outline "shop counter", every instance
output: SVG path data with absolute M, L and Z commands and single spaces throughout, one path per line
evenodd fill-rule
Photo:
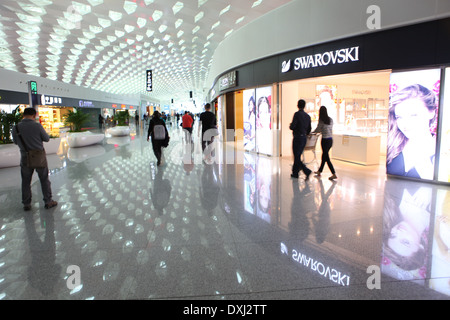
M 379 165 L 380 161 L 380 151 L 381 135 L 372 135 L 342 134 L 334 134 L 333 137 L 332 158 L 334 159 L 341 160 L 364 165 Z

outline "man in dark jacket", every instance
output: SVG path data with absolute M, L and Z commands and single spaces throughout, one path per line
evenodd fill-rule
M 298 101 L 298 105 L 299 111 L 296 112 L 293 117 L 292 123 L 290 124 L 290 128 L 293 132 L 293 142 L 294 164 L 293 163 L 291 178 L 299 178 L 298 174 L 301 169 L 306 176 L 305 180 L 309 180 L 308 179 L 312 171 L 301 161 L 301 156 L 303 152 L 306 145 L 307 140 L 307 136 L 311 131 L 311 118 L 304 110 L 306 104 L 305 100 L 302 99 Z
M 214 135 L 217 130 L 217 122 L 215 114 L 211 112 L 211 106 L 208 102 L 204 107 L 206 112 L 201 113 L 200 118 L 199 132 L 201 129 L 201 134 L 202 148 L 204 155 L 209 156 L 214 156 L 212 150 L 208 150 L 210 151 L 206 153 L 211 153 L 211 155 L 205 154 L 205 150 L 207 146 L 213 143 L 214 139 Z
M 31 201 L 32 199 L 31 184 L 32 177 L 35 169 L 38 174 L 41 185 L 46 210 L 47 209 L 57 206 L 57 202 L 52 199 L 51 183 L 49 179 L 49 171 L 47 166 L 43 168 L 29 168 L 27 165 L 27 150 L 44 150 L 43 142 L 48 142 L 50 138 L 40 123 L 35 121 L 36 111 L 34 108 L 25 108 L 23 116 L 23 120 L 17 125 L 20 134 L 22 138 L 21 140 L 18 135 L 17 129 L 15 126 L 12 133 L 14 143 L 19 146 L 21 154 L 21 162 L 20 160 L 22 183 L 22 201 L 25 211 L 31 210 Z M 23 138 L 26 147 L 21 143 Z
M 169 137 L 168 131 L 164 121 L 161 118 L 161 114 L 157 111 L 155 111 L 151 120 L 150 120 L 148 132 L 147 141 L 149 141 L 151 136 L 152 140 L 152 146 L 155 156 L 157 159 L 157 166 L 161 166 L 162 154 L 162 148 L 165 143 L 166 139 L 170 138 Z M 164 127 L 165 135 L 164 139 L 160 139 L 156 137 L 155 138 L 155 134 L 154 130 L 155 126 L 162 126 Z

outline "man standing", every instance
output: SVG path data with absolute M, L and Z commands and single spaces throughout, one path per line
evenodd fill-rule
M 27 150 L 44 150 L 43 141 L 48 142 L 50 138 L 40 123 L 35 121 L 36 111 L 34 108 L 26 108 L 23 115 L 23 119 L 13 130 L 13 140 L 16 145 L 18 145 L 21 153 L 21 162 L 20 160 L 22 183 L 22 201 L 25 211 L 31 210 L 31 198 L 32 200 L 31 183 L 32 177 L 35 169 L 38 174 L 41 186 L 45 208 L 49 209 L 56 206 L 58 203 L 52 199 L 52 195 L 51 184 L 49 178 L 49 171 L 47 166 L 42 168 L 31 168 L 27 166 Z M 21 138 L 17 135 L 20 134 Z M 26 147 L 22 144 L 25 143 Z
M 205 149 L 206 149 L 208 145 L 212 144 L 214 140 L 214 135 L 213 131 L 215 131 L 217 124 L 217 122 L 215 114 L 211 112 L 211 106 L 208 102 L 204 108 L 205 108 L 205 112 L 201 113 L 200 116 L 200 122 L 199 131 L 201 126 L 202 137 L 201 135 L 202 147 L 203 153 L 205 153 Z M 208 153 L 207 157 L 211 156 L 215 156 L 213 154 L 209 155 Z
M 311 131 L 311 118 L 304 110 L 306 104 L 305 100 L 302 99 L 298 101 L 298 108 L 300 110 L 296 112 L 293 117 L 292 123 L 290 124 L 290 128 L 293 132 L 293 142 L 294 164 L 293 163 L 291 178 L 299 178 L 298 174 L 301 169 L 306 176 L 305 180 L 309 180 L 308 179 L 312 171 L 304 165 L 301 160 L 301 156 L 303 152 L 306 145 L 307 136 Z

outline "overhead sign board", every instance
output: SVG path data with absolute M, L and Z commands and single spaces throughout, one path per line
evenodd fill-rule
M 151 92 L 153 88 L 152 77 L 152 70 L 147 70 L 146 73 L 146 90 L 149 92 Z

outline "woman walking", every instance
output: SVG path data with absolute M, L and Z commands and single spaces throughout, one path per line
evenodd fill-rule
M 319 168 L 315 173 L 316 176 L 320 176 L 323 170 L 326 162 L 332 174 L 329 178 L 329 180 L 337 179 L 336 173 L 333 165 L 332 165 L 329 153 L 333 143 L 332 133 L 333 121 L 328 115 L 327 110 L 325 106 L 321 106 L 319 110 L 319 121 L 317 127 L 312 133 L 321 133 L 322 135 L 321 143 L 322 151 L 322 157 L 321 164 Z

